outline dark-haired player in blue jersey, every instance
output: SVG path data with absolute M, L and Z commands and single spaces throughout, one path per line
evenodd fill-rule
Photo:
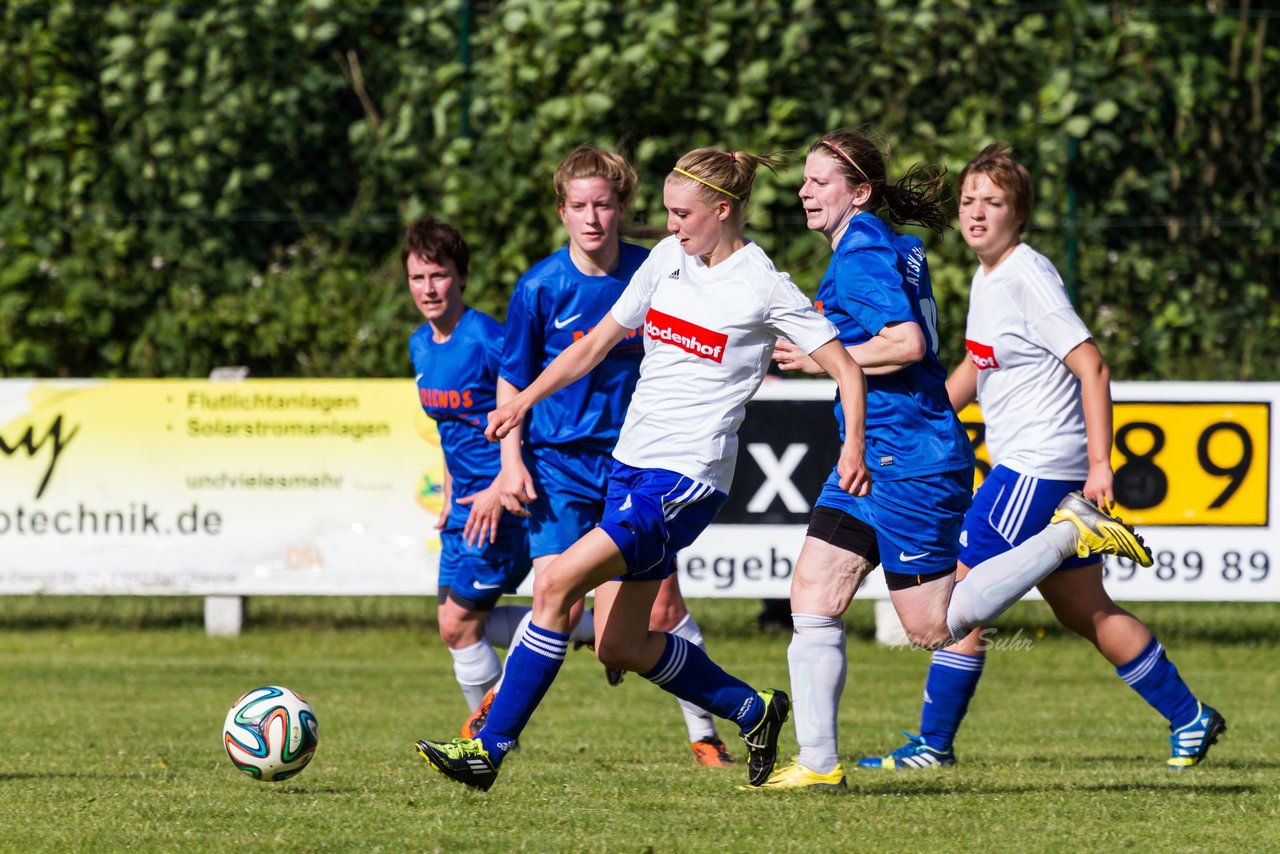
M 620 232 L 638 183 L 634 167 L 618 153 L 585 144 L 565 157 L 554 174 L 558 213 L 568 232 L 569 244 L 533 266 L 517 283 L 507 314 L 505 343 L 498 385 L 498 404 L 508 402 L 531 383 L 567 347 L 587 334 L 609 311 L 649 253 L 646 248 L 620 240 Z M 598 524 L 603 514 L 613 451 L 639 375 L 644 338 L 634 329 L 584 378 L 534 406 L 522 437 L 518 432 L 503 441 L 501 488 L 504 505 L 510 512 L 529 514 L 530 546 L 537 573 Z M 653 631 L 668 631 L 701 647 L 703 638 L 681 595 L 676 575 L 664 581 L 650 616 Z M 733 763 L 715 728 L 712 716 L 692 703 L 680 702 L 696 762 L 715 767 Z M 465 726 L 463 736 L 468 738 L 483 726 L 486 705 Z M 574 635 L 589 635 L 593 614 L 584 613 Z M 612 685 L 621 678 L 621 671 L 609 671 Z
M 838 754 L 837 713 L 847 668 L 843 614 L 866 574 L 880 563 L 894 605 L 910 640 L 921 647 L 937 648 L 953 643 L 1015 602 L 1070 554 L 1121 553 L 1149 566 L 1151 555 L 1132 531 L 1076 494 L 1063 499 L 1047 527 L 1016 548 L 982 562 L 963 581 L 955 582 L 962 522 L 971 502 L 974 459 L 970 442 L 952 407 L 945 384 L 947 373 L 938 358 L 937 311 L 921 240 L 897 233 L 875 213 L 883 209 L 896 225 L 914 223 L 941 230 L 946 221 L 939 202 L 943 176 L 929 178 L 914 170 L 896 184 L 888 184 L 885 160 L 873 142 L 857 131 L 839 130 L 821 137 L 809 150 L 800 195 L 809 228 L 829 238 L 834 253 L 818 292 L 818 306 L 839 329 L 841 341 L 867 376 L 866 462 L 875 484 L 869 496 L 855 498 L 829 479 L 818 498 L 792 581 L 793 637 L 789 652 L 799 753 L 796 761 L 774 773 L 763 788 L 838 788 L 847 785 Z M 788 342 L 780 341 L 774 355 L 783 368 L 817 372 L 814 362 Z
M 484 437 L 487 413 L 495 407 L 495 391 L 503 337 L 503 327 L 494 319 L 465 305 L 463 296 L 469 265 L 469 248 L 459 233 L 447 224 L 421 219 L 408 226 L 401 255 L 414 303 L 427 321 L 413 333 L 408 344 L 421 406 L 437 425 L 445 462 L 445 502 L 437 524 L 442 542 L 438 584 L 438 618 L 441 637 L 453 656 L 455 675 L 470 708 L 474 710 L 502 673 L 494 646 L 510 647 L 517 624 L 529 608 L 494 605 L 502 594 L 514 592 L 530 569 L 526 523 L 520 516 L 505 512 L 493 482 L 500 470 L 499 453 Z

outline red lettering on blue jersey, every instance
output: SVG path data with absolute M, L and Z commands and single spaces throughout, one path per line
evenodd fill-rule
M 639 328 L 627 331 L 621 339 L 618 346 L 631 341 L 639 335 Z M 573 341 L 575 342 L 593 331 L 594 326 L 584 331 L 576 329 L 573 333 Z
M 418 388 L 421 405 L 426 408 L 443 409 L 468 409 L 472 407 L 473 401 L 471 390 L 460 391 L 451 389 Z

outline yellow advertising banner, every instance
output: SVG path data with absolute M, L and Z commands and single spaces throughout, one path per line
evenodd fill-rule
M 1271 466 L 1271 408 L 1269 402 L 1215 401 L 1163 401 L 1145 402 L 1127 401 L 1114 404 L 1114 437 L 1112 460 L 1117 507 L 1123 518 L 1141 526 L 1268 526 L 1269 517 L 1269 474 Z M 959 414 L 973 442 L 979 462 L 975 486 L 990 469 L 990 460 L 983 439 L 984 430 L 979 407 L 974 403 Z
M 442 503 L 443 466 L 435 424 L 423 415 L 412 384 L 407 381 L 153 381 L 16 381 L 0 385 L 0 549 L 0 590 L 31 587 L 32 579 L 62 579 L 85 591 L 229 592 L 250 587 L 256 592 L 359 592 L 399 584 L 425 592 L 434 589 L 438 545 L 434 525 Z

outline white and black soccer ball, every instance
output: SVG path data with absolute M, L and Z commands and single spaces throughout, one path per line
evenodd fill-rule
M 236 767 L 258 780 L 273 782 L 287 779 L 301 772 L 311 760 L 318 743 L 318 722 L 314 711 L 308 702 L 290 689 L 277 686 L 267 686 L 254 689 L 244 694 L 233 704 L 225 720 L 223 738 L 225 750 Z

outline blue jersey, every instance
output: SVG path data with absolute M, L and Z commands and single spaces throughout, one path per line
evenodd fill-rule
M 896 480 L 973 467 L 972 446 L 951 405 L 945 386 L 947 374 L 938 357 L 937 313 L 923 246 L 918 238 L 898 234 L 871 212 L 854 216 L 836 248 L 817 294 L 817 307 L 835 324 L 845 347 L 861 344 L 876 336 L 888 323 L 910 321 L 919 324 L 926 338 L 926 353 L 921 361 L 888 375 L 867 376 L 866 461 L 874 479 Z M 842 438 L 844 433 L 843 409 L 837 404 L 835 410 Z
M 494 409 L 496 381 L 503 339 L 503 326 L 477 309 L 465 308 L 449 340 L 443 343 L 434 342 L 431 324 L 425 323 L 410 336 L 409 348 L 421 404 L 426 414 L 436 422 L 447 467 L 452 477 L 452 495 L 455 500 L 478 492 L 488 487 L 500 469 L 499 445 L 488 442 L 484 435 L 488 412 Z M 469 507 L 458 507 L 457 519 L 465 519 Z M 504 514 L 502 522 L 508 522 L 508 514 Z
M 527 387 L 556 356 L 595 326 L 610 310 L 648 254 L 648 249 L 622 242 L 619 266 L 608 276 L 588 276 L 579 271 L 570 258 L 567 246 L 537 264 L 519 280 L 509 304 L 500 376 L 519 389 Z M 613 449 L 639 374 L 639 365 L 643 355 L 643 337 L 634 330 L 615 346 L 600 364 L 583 378 L 537 404 L 527 418 L 526 443 L 531 446 L 572 446 L 579 450 L 609 453 Z

